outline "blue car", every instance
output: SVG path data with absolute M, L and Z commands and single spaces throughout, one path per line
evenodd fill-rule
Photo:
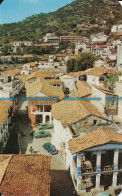
M 51 155 L 57 154 L 58 152 L 58 151 L 55 147 L 55 146 L 48 142 L 49 143 L 46 143 L 43 145 L 44 149 L 48 151 Z
M 37 132 L 39 133 L 34 134 L 35 138 L 40 138 L 47 137 L 51 137 L 51 133 L 50 132 L 42 131 Z
M 97 194 L 97 196 L 109 196 L 109 194 L 105 192 L 104 192 Z

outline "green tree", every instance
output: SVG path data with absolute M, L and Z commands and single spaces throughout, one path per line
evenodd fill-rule
M 120 80 L 119 79 L 118 77 L 120 73 L 118 72 L 119 73 L 116 72 L 112 74 L 108 74 L 108 76 L 104 81 L 104 87 L 106 87 L 112 90 L 114 89 L 116 81 Z
M 75 42 L 71 41 L 69 44 L 69 46 L 71 49 L 75 49 Z
M 75 65 L 75 59 L 69 59 L 67 62 L 67 72 L 71 72 L 74 71 Z
M 19 47 L 17 47 L 16 52 L 18 55 L 22 55 L 22 49 Z
M 82 52 L 76 57 L 75 64 L 75 71 L 79 71 L 89 69 L 87 68 L 92 68 L 95 60 L 98 58 L 91 53 L 89 52 Z
M 2 48 L 2 52 L 5 56 L 6 55 L 10 54 L 11 47 L 8 45 L 4 45 Z

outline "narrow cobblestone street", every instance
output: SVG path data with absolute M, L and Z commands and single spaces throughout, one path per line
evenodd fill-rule
M 51 196 L 75 196 L 76 194 L 77 193 L 73 192 L 74 188 L 69 172 L 66 168 L 66 166 L 62 156 L 60 153 L 53 155 L 52 156 L 43 148 L 43 144 L 46 142 L 51 142 L 51 137 L 41 138 L 36 138 L 30 134 L 30 132 L 32 129 L 33 128 L 29 125 L 29 121 L 27 113 L 27 101 L 22 101 L 22 97 L 25 97 L 25 94 L 21 93 L 18 97 L 18 109 L 16 119 L 16 123 L 15 128 L 19 135 L 20 142 L 21 154 L 30 154 L 29 150 L 31 145 L 34 151 L 34 154 L 41 154 L 51 156 L 51 184 Z M 49 129 L 51 130 L 48 130 L 52 135 L 53 129 Z M 25 134 L 25 136 L 22 136 L 23 131 Z

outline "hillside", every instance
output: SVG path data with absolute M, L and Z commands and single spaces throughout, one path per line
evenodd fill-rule
M 85 32 L 80 31 L 76 29 L 77 24 L 88 23 L 88 22 L 92 25 L 97 23 L 99 26 L 99 20 L 105 20 L 107 21 L 107 25 L 105 29 L 104 30 L 108 33 L 109 33 L 111 25 L 116 23 L 122 19 L 122 8 L 117 0 L 75 0 L 70 4 L 63 7 L 54 12 L 46 14 L 42 13 L 28 17 L 24 20 L 20 22 L 0 25 L 0 38 L 1 42 L 6 43 L 10 41 L 17 40 L 33 40 L 38 41 L 38 38 L 44 35 L 48 32 L 55 32 L 56 35 L 63 35 L 74 34 L 78 35 L 80 34 L 84 34 Z M 94 27 L 89 30 L 92 32 L 86 32 L 89 33 L 96 33 L 97 31 L 101 31 L 99 27 L 95 28 Z

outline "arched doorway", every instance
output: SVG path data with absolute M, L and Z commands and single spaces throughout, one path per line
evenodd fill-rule
M 45 119 L 46 123 L 50 123 L 50 116 L 48 115 L 46 115 L 46 121 Z
M 43 116 L 41 115 L 36 115 L 36 123 L 42 123 L 43 120 Z

